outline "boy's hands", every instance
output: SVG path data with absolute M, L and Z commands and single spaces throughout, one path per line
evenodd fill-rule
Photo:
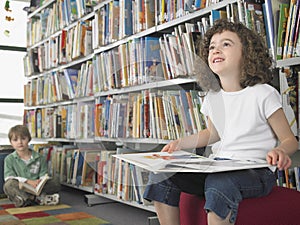
M 35 188 L 35 186 L 36 188 L 39 183 L 40 183 L 40 179 L 36 180 L 27 180 L 26 183 L 27 183 Z
M 284 150 L 283 150 L 279 148 L 275 148 L 273 149 L 267 153 L 266 159 L 268 163 L 275 166 L 276 164 L 278 169 L 283 170 L 288 169 L 291 165 L 292 162 L 288 154 L 285 153 Z

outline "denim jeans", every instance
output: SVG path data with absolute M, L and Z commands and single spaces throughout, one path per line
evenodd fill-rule
M 144 193 L 144 198 L 150 201 L 152 200 L 164 203 L 168 205 L 175 206 L 179 206 L 180 194 L 182 191 L 204 197 L 206 201 L 204 207 L 206 211 L 212 211 L 225 220 L 230 212 L 230 222 L 235 222 L 237 215 L 240 201 L 245 198 L 252 198 L 264 196 L 270 193 L 273 187 L 276 183 L 276 176 L 270 169 L 266 168 L 254 169 L 225 172 L 202 175 L 195 173 L 194 174 L 188 173 L 186 179 L 184 173 L 179 174 L 180 178 L 173 179 L 172 176 L 177 176 L 177 174 L 150 174 L 149 181 Z M 199 187 L 195 187 L 195 183 L 199 185 Z

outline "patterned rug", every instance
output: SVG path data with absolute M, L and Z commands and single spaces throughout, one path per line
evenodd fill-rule
M 21 208 L 17 208 L 7 199 L 0 199 L 0 224 L 3 225 L 103 225 L 111 225 L 110 223 L 102 219 L 89 214 L 84 212 L 77 211 L 68 205 L 64 204 L 60 204 L 55 206 L 30 206 Z

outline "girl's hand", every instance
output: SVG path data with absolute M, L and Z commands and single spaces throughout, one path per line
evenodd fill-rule
M 181 148 L 179 144 L 179 140 L 176 140 L 172 141 L 166 145 L 165 145 L 161 151 L 164 152 L 172 153 L 172 152 L 180 150 Z
M 288 169 L 291 165 L 292 161 L 289 156 L 289 155 L 285 153 L 285 151 L 279 148 L 275 148 L 273 149 L 267 153 L 266 159 L 268 163 L 275 166 L 276 164 L 278 169 L 283 170 Z

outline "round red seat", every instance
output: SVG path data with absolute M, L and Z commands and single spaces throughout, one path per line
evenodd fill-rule
M 300 192 L 288 188 L 275 186 L 268 196 L 250 199 L 244 199 L 240 204 L 236 225 L 300 225 Z M 180 215 L 181 225 L 207 225 L 207 214 L 203 208 L 204 206 L 205 200 L 193 195 L 182 192 L 180 202 Z

